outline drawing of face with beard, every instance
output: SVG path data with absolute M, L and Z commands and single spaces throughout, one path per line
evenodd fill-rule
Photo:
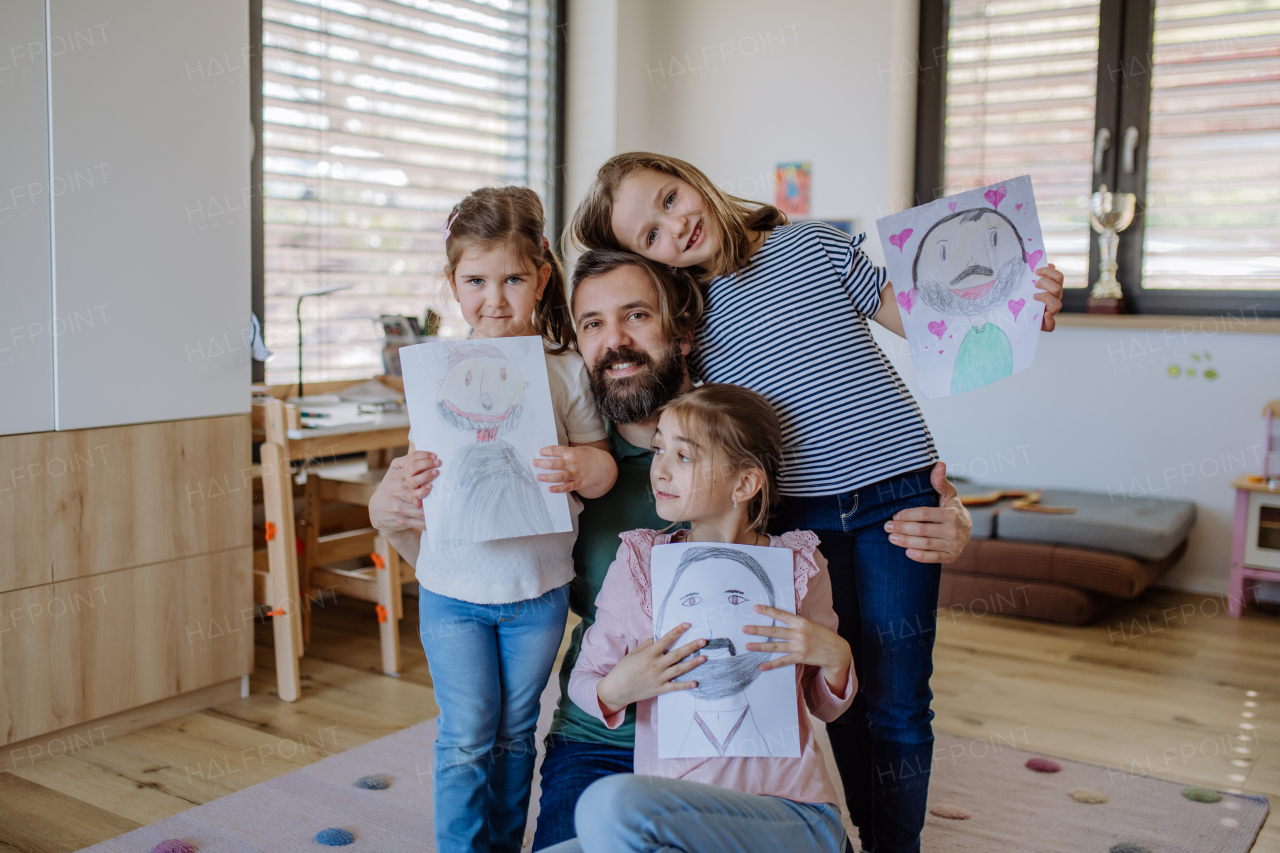
M 941 313 L 952 315 L 966 315 L 978 321 L 993 306 L 1002 305 L 1023 280 L 1026 273 L 1026 257 L 1021 237 L 1010 220 L 995 210 L 983 208 L 956 212 L 934 224 L 920 242 L 912 268 L 913 281 L 923 302 Z
M 478 442 L 491 441 L 516 429 L 523 411 L 524 391 L 528 384 L 524 382 L 517 367 L 497 347 L 481 344 L 464 344 L 452 350 L 448 356 L 449 372 L 441 382 L 437 402 L 437 410 L 442 422 L 459 429 L 476 431 Z
M 434 548 L 452 548 L 475 542 L 550 533 L 555 528 L 530 463 L 502 437 L 517 430 L 524 408 L 524 391 L 527 385 L 514 361 L 493 345 L 469 343 L 453 348 L 448 357 L 449 371 L 440 383 L 436 414 L 448 426 L 475 433 L 475 440 L 459 450 L 442 469 L 443 477 L 432 498 L 440 502 L 439 521 L 432 542 Z
M 684 644 L 703 637 L 709 642 L 697 654 L 705 655 L 707 660 L 676 680 L 699 682 L 690 692 L 698 699 L 717 700 L 741 693 L 761 674 L 760 666 L 773 657 L 773 653 L 744 651 L 743 647 L 750 637 L 741 630 L 748 624 L 761 624 L 761 618 L 753 609 L 756 604 L 776 605 L 773 585 L 760 563 L 743 552 L 728 548 L 705 546 L 686 549 L 656 616 L 656 637 L 660 637 L 677 625 L 687 621 L 692 627 L 676 642 Z M 712 588 L 713 579 L 726 588 Z

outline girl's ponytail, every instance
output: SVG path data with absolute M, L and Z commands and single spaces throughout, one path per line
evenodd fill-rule
M 539 334 L 556 345 L 550 352 L 560 353 L 570 348 L 576 340 L 575 329 L 567 299 L 567 283 L 562 265 L 544 236 L 541 257 L 536 263 L 550 265 L 551 275 L 535 310 L 534 325 Z

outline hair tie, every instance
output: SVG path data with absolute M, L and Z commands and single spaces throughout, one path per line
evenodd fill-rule
M 550 251 L 549 239 L 544 235 L 543 242 L 544 250 Z
M 452 225 L 458 216 L 458 212 L 455 212 L 448 220 L 441 233 L 444 240 L 447 241 L 450 237 Z

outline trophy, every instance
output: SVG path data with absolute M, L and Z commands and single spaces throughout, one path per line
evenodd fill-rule
M 1099 191 L 1092 194 L 1090 209 L 1090 219 L 1092 227 L 1098 234 L 1100 262 L 1100 277 L 1093 285 L 1087 304 L 1087 312 L 1092 313 L 1121 313 L 1123 296 L 1116 274 L 1117 267 L 1118 232 L 1130 226 L 1135 213 L 1136 197 L 1133 193 L 1111 193 L 1103 183 Z

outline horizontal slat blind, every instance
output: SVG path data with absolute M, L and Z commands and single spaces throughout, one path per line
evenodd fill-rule
M 266 342 L 277 354 L 267 365 L 267 382 L 292 383 L 297 375 L 296 295 L 321 288 L 350 285 L 350 289 L 303 302 L 304 379 L 309 382 L 364 377 L 381 371 L 380 313 L 422 315 L 429 306 L 445 317 L 442 335 L 463 336 L 467 328 L 440 278 L 443 260 L 440 230 L 450 207 L 470 190 L 483 185 L 521 184 L 544 194 L 548 129 L 546 0 L 263 0 L 263 74 Z
M 1144 288 L 1279 290 L 1280 286 L 1280 0 L 1156 0 L 1143 273 Z
M 1086 286 L 1090 232 L 1087 209 L 1091 185 L 1092 140 L 1095 123 L 1099 5 L 1095 0 L 951 0 L 948 39 L 944 182 L 947 195 L 1029 173 L 1032 179 L 1048 257 L 1065 274 L 1067 287 Z

